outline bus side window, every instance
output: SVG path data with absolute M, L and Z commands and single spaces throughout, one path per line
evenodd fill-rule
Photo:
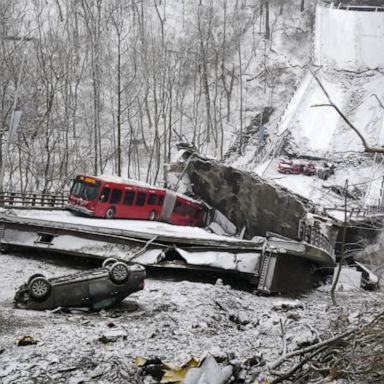
M 174 211 L 175 213 L 181 215 L 185 215 L 186 213 L 186 209 L 184 208 L 187 208 L 180 203 L 178 201 L 175 206 Z
M 102 202 L 107 202 L 109 200 L 110 188 L 104 187 L 100 195 L 99 201 Z
M 111 204 L 116 204 L 120 203 L 122 195 L 122 190 L 118 189 L 112 189 L 112 191 L 110 201 Z
M 144 206 L 145 204 L 146 197 L 146 193 L 142 192 L 138 192 L 136 203 L 136 206 Z
M 157 205 L 159 206 L 163 205 L 164 201 L 164 196 L 160 195 L 158 197 Z
M 147 204 L 148 205 L 155 205 L 156 203 L 156 194 L 151 193 L 151 194 L 148 195 Z
M 133 205 L 135 194 L 135 193 L 136 192 L 127 190 L 125 193 L 123 203 L 125 205 Z

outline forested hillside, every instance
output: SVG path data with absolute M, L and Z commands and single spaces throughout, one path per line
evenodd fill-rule
M 78 173 L 100 174 L 107 173 L 144 180 L 156 184 L 162 181 L 162 165 L 170 160 L 176 142 L 186 138 L 203 153 L 222 159 L 229 147 L 242 136 L 250 122 L 266 107 L 274 108 L 270 122 L 276 121 L 311 58 L 314 0 L 202 0 L 193 2 L 176 0 L 145 0 L 138 2 L 131 0 L 3 0 L 0 5 L 1 34 L 0 71 L 1 160 L 6 162 L 4 190 L 41 191 L 56 191 L 68 188 L 68 181 Z M 4 152 L 13 108 L 22 111 L 20 125 L 12 140 L 9 153 Z M 241 145 L 236 149 L 241 156 Z

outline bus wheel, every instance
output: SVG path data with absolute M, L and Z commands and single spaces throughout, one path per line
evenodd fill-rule
M 156 218 L 156 212 L 153 210 L 152 210 L 149 215 L 148 219 L 152 221 L 154 221 Z
M 107 219 L 111 219 L 114 218 L 115 212 L 114 208 L 111 207 L 107 209 L 105 213 L 105 216 L 103 216 Z

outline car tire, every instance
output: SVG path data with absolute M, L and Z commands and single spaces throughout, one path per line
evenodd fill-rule
M 124 283 L 128 279 L 130 271 L 128 265 L 122 262 L 115 262 L 110 269 L 109 274 L 109 276 L 112 282 L 116 284 L 120 284 Z
M 32 275 L 28 278 L 27 285 L 29 285 L 33 279 L 37 277 L 41 277 L 45 279 L 45 276 L 43 274 L 39 273 L 36 273 Z
M 36 277 L 32 279 L 28 286 L 29 288 L 29 293 L 31 297 L 38 301 L 42 301 L 46 299 L 49 295 L 51 290 L 51 286 L 47 279 L 46 278 L 39 276 L 41 277 Z
M 118 261 L 114 258 L 108 258 L 103 261 L 102 266 L 104 268 L 109 267 Z
M 149 214 L 148 218 L 151 222 L 152 221 L 156 220 L 156 211 L 152 210 Z
M 104 216 L 107 219 L 113 219 L 115 215 L 115 209 L 111 207 L 107 209 Z

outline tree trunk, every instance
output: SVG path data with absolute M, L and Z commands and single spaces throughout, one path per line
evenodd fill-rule
M 268 40 L 270 37 L 270 27 L 269 22 L 270 24 L 269 17 L 269 6 L 270 8 L 269 1 L 267 0 L 264 1 L 265 11 L 265 38 Z
M 122 170 L 121 157 L 121 36 L 118 32 L 118 43 L 117 50 L 118 48 L 117 67 L 117 172 L 118 176 L 121 176 L 121 168 Z

